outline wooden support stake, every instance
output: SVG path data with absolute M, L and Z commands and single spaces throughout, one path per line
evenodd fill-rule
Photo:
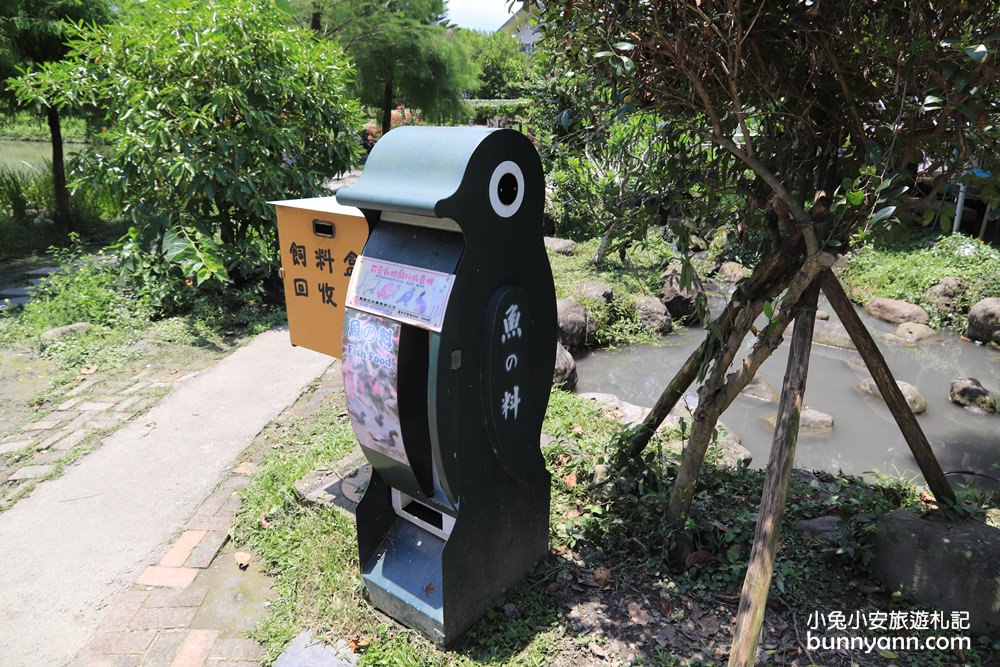
M 780 534 L 780 526 L 793 467 L 803 395 L 805 390 L 819 289 L 818 281 L 814 281 L 805 291 L 796 308 L 795 324 L 782 389 L 772 447 L 764 484 L 754 541 L 741 593 L 729 663 L 729 667 L 753 667 L 768 596 Z
M 904 437 L 932 493 L 939 502 L 955 506 L 956 498 L 954 491 L 946 479 L 925 435 L 905 399 L 874 340 L 859 317 L 837 278 L 831 271 L 824 271 L 820 278 L 823 291 L 856 346 L 892 415 Z

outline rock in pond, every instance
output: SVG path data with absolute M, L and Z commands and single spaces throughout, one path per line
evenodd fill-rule
M 987 298 L 976 303 L 969 311 L 967 335 L 971 339 L 982 342 L 1000 344 L 1000 298 Z
M 750 271 L 741 264 L 737 262 L 730 261 L 722 264 L 718 270 L 717 275 L 726 281 L 732 283 L 736 283 L 750 275 Z
M 761 400 L 767 403 L 776 403 L 780 394 L 776 388 L 759 376 L 755 376 L 740 393 L 743 396 Z
M 920 414 L 926 412 L 927 408 L 927 402 L 918 389 L 914 386 L 906 382 L 897 380 L 896 383 L 903 395 L 909 407 L 914 414 Z M 880 400 L 884 400 L 873 378 L 866 378 L 859 383 L 855 388 L 862 393 L 870 395 Z
M 655 335 L 668 335 L 673 329 L 672 320 L 666 306 L 657 298 L 649 295 L 633 296 L 633 303 L 641 323 L 646 329 Z
M 704 293 L 698 280 L 693 281 L 689 287 L 681 288 L 681 266 L 679 262 L 671 262 L 662 275 L 664 281 L 661 293 L 661 300 L 674 320 L 683 320 L 695 314 L 697 297 Z
M 949 399 L 960 406 L 973 408 L 986 413 L 997 413 L 997 398 L 975 378 L 956 378 L 952 380 L 949 392 Z
M 912 322 L 927 324 L 930 319 L 925 310 L 919 306 L 908 302 L 880 297 L 874 297 L 866 303 L 864 309 L 873 316 L 886 321 L 897 324 L 905 322 Z
M 571 351 L 576 351 L 593 342 L 597 322 L 591 317 L 580 303 L 572 299 L 557 299 L 557 317 L 559 333 L 559 341 Z
M 554 383 L 561 384 L 563 389 L 567 391 L 572 391 L 576 386 L 578 379 L 576 364 L 575 360 L 572 355 L 560 342 L 556 342 L 556 350 L 554 374 Z
M 852 339 L 844 326 L 836 321 L 815 320 L 814 324 L 813 343 L 842 349 L 851 350 L 856 349 Z M 794 322 L 787 327 L 784 335 L 786 339 L 789 339 L 794 329 Z
M 804 406 L 800 414 L 799 425 L 799 436 L 808 437 L 816 437 L 828 435 L 834 426 L 834 420 L 832 416 L 814 409 Z M 777 412 L 765 414 L 761 419 L 768 429 L 772 431 L 775 429 L 777 420 Z
M 933 329 L 927 325 L 913 322 L 904 322 L 898 326 L 894 332 L 881 335 L 884 341 L 900 344 L 910 345 L 940 340 L 939 334 Z

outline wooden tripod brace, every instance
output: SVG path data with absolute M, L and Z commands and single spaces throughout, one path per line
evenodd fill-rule
M 836 276 L 828 268 L 820 274 L 805 292 L 797 305 L 789 357 L 784 378 L 773 442 L 765 479 L 753 545 L 738 607 L 734 637 L 729 659 L 729 667 L 753 667 L 780 536 L 780 525 L 793 466 L 803 394 L 805 390 L 818 295 L 821 287 L 858 350 L 906 441 L 930 489 L 939 502 L 952 507 L 956 502 L 955 493 L 948 483 L 924 433 L 906 402 L 875 342 L 855 311 Z

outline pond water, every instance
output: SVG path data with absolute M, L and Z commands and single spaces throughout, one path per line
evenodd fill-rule
M 51 145 L 46 142 L 22 141 L 12 141 L 0 140 L 0 168 L 10 167 L 21 169 L 43 169 L 51 160 Z M 84 144 L 72 144 L 68 143 L 64 145 L 66 157 L 84 147 Z
M 951 403 L 947 397 L 952 378 L 975 377 L 991 391 L 1000 391 L 1000 353 L 946 334 L 940 341 L 906 348 L 880 340 L 880 335 L 896 327 L 859 311 L 869 331 L 873 334 L 896 379 L 915 385 L 927 399 L 928 411 L 917 418 L 945 471 L 971 470 L 999 477 L 1000 447 L 1000 416 L 977 414 Z M 834 417 L 834 428 L 827 437 L 799 437 L 795 466 L 856 475 L 872 471 L 918 480 L 922 479 L 908 447 L 884 403 L 853 389 L 868 374 L 855 371 L 845 362 L 857 352 L 813 344 L 805 402 L 813 408 Z M 704 336 L 704 330 L 693 328 L 665 338 L 662 346 L 640 345 L 613 351 L 594 351 L 578 358 L 578 392 L 608 392 L 637 405 L 652 406 L 675 372 Z M 723 423 L 738 435 L 753 455 L 753 467 L 766 467 L 773 433 L 760 421 L 763 415 L 776 412 L 778 405 L 740 396 L 722 417 Z M 787 340 L 761 368 L 758 374 L 780 391 L 789 345 Z M 956 484 L 976 478 L 956 475 L 948 478 Z M 746 341 L 736 363 L 749 351 L 753 341 Z M 998 485 L 981 479 L 975 483 L 985 489 Z M 833 312 L 825 302 L 819 307 Z

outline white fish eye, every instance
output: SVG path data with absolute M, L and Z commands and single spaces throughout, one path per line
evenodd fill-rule
M 524 177 L 521 169 L 514 161 L 504 161 L 496 167 L 491 177 L 489 185 L 489 192 L 490 202 L 495 212 L 502 218 L 508 218 L 517 213 L 524 199 Z

